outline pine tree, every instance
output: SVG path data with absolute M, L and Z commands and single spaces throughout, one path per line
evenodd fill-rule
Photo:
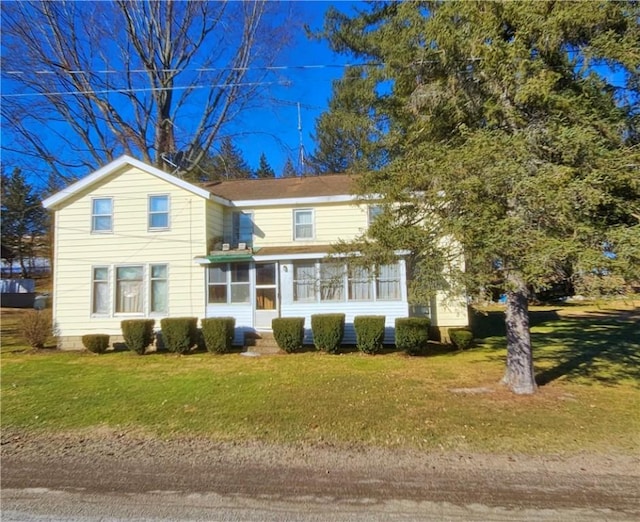
M 614 78 L 602 64 L 625 71 L 629 89 L 637 88 L 640 53 L 639 4 L 630 2 L 485 2 L 420 2 L 376 3 L 352 18 L 330 9 L 324 31 L 334 49 L 375 65 L 364 67 L 363 77 L 373 79 L 373 88 L 362 97 L 377 119 L 385 121 L 385 132 L 373 143 L 389 155 L 386 167 L 363 175 L 362 192 L 383 194 L 388 212 L 358 244 L 367 255 L 388 255 L 399 248 L 411 249 L 410 268 L 412 299 L 420 299 L 437 289 L 433 285 L 463 284 L 475 294 L 497 283 L 506 291 L 507 364 L 503 382 L 516 393 L 532 393 L 536 390 L 528 314 L 529 290 L 543 288 L 565 275 L 566 266 L 579 275 L 626 270 L 627 277 L 640 263 L 640 154 L 637 141 L 638 97 L 619 97 Z M 323 133 L 329 136 L 351 129 L 350 122 L 333 110 L 334 121 Z M 447 283 L 437 276 L 444 268 L 450 277 Z M 455 263 L 464 252 L 465 270 Z
M 283 168 L 282 174 L 281 177 L 295 177 L 299 176 L 290 158 L 287 158 L 287 159 Z
M 2 174 L 2 202 L 1 206 L 2 228 L 2 245 L 8 249 L 19 263 L 21 268 L 22 277 L 26 278 L 30 276 L 31 265 L 30 261 L 37 255 L 42 237 L 46 232 L 47 220 L 47 215 L 40 203 L 40 199 L 33 186 L 28 183 L 25 176 L 21 170 L 16 168 L 10 175 Z
M 206 158 L 201 162 L 200 167 L 199 181 L 208 181 L 251 178 L 252 174 L 251 169 L 245 160 L 241 152 L 234 144 L 230 137 L 225 137 L 221 143 L 219 152 Z
M 260 157 L 258 169 L 255 172 L 255 177 L 260 179 L 269 178 L 275 178 L 275 172 L 268 162 L 265 154 L 263 152 Z

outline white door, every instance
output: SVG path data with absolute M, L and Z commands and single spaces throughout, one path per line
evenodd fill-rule
M 263 263 L 256 263 L 255 268 L 256 281 L 255 290 L 255 329 L 270 330 L 272 319 L 278 317 L 279 313 L 278 298 L 278 264 L 275 262 L 267 262 Z

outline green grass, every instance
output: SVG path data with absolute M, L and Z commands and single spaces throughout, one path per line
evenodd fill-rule
M 640 449 L 640 369 L 637 317 L 630 312 L 618 312 L 586 318 L 561 317 L 559 311 L 546 309 L 532 314 L 537 377 L 542 384 L 536 396 L 516 397 L 498 385 L 504 366 L 504 339 L 487 327 L 501 312 L 491 312 L 482 318 L 486 336 L 481 345 L 464 353 L 434 348 L 435 355 L 411 358 L 395 351 L 372 357 L 354 352 L 336 356 L 313 352 L 290 355 L 249 358 L 233 354 L 218 356 L 200 352 L 192 355 L 150 354 L 142 357 L 125 351 L 97 356 L 89 353 L 61 353 L 53 350 L 27 351 L 11 332 L 12 317 L 2 321 L 3 340 L 1 398 L 3 428 L 39 431 L 91 430 L 104 427 L 133 431 L 159 437 L 202 436 L 218 440 L 259 440 L 276 442 L 321 441 L 337 444 L 367 444 L 463 451 L 550 453 L 583 451 L 637 453 Z M 455 393 L 453 389 L 487 387 L 491 393 Z M 9 346 L 5 352 L 5 331 Z

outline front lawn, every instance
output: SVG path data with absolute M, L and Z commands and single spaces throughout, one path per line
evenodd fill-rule
M 34 353 L 19 345 L 11 329 L 16 318 L 3 316 L 2 331 L 9 343 L 2 355 L 2 429 L 49 431 L 91 430 L 105 427 L 162 437 L 202 436 L 220 440 L 257 440 L 292 443 L 297 441 L 343 444 L 372 444 L 454 451 L 553 453 L 569 452 L 636 453 L 640 450 L 640 368 L 638 311 L 629 307 L 624 311 L 596 311 L 596 315 L 568 317 L 562 310 L 542 309 L 532 313 L 537 376 L 542 385 L 535 396 L 517 397 L 498 385 L 504 366 L 504 339 L 489 327 L 499 311 L 479 316 L 482 345 L 465 352 L 439 351 L 437 355 L 412 358 L 396 352 L 373 356 L 351 353 L 335 356 L 313 352 L 289 355 L 243 357 L 236 353 L 219 356 L 201 352 L 185 356 L 121 352 L 99 355 L 42 350 Z

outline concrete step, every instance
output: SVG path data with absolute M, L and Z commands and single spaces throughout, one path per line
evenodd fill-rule
M 244 345 L 245 347 L 245 351 L 262 354 L 275 354 L 282 353 L 276 342 L 272 332 L 257 332 L 253 333 L 246 333 Z

